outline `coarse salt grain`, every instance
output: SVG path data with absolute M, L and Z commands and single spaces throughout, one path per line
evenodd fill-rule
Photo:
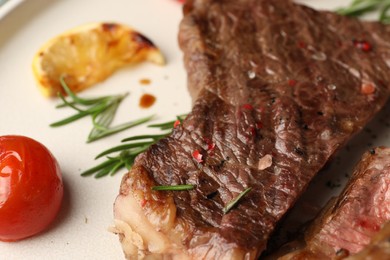
M 269 168 L 272 164 L 272 156 L 268 154 L 266 155 L 261 158 L 260 159 L 258 164 L 258 168 L 259 170 L 263 170 Z

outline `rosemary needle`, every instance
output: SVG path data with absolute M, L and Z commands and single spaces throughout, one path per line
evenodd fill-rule
M 190 190 L 194 189 L 195 185 L 169 185 L 167 186 L 154 186 L 153 185 L 152 190 L 159 191 L 181 191 Z
M 105 161 L 85 171 L 80 175 L 85 176 L 89 176 L 93 175 L 97 178 L 109 175 L 113 175 L 123 168 L 130 169 L 132 166 L 136 157 L 141 153 L 147 150 L 148 148 L 159 140 L 165 137 L 170 134 L 173 128 L 175 121 L 170 121 L 165 123 L 150 125 L 148 127 L 160 128 L 159 129 L 164 132 L 158 134 L 144 135 L 139 135 L 126 138 L 122 140 L 123 144 L 112 147 L 98 154 L 95 158 L 96 159 L 106 156 Z M 177 116 L 177 120 L 183 120 L 186 115 Z
M 104 127 L 104 125 L 94 124 L 94 127 L 89 134 L 87 142 L 91 142 L 110 135 L 117 133 L 130 128 L 147 122 L 153 119 L 154 115 L 146 117 L 137 120 L 122 124 L 118 125 L 114 127 Z
M 223 213 L 226 214 L 236 205 L 246 194 L 250 192 L 252 188 L 250 187 L 241 192 L 236 198 L 235 198 L 226 205 L 223 209 Z
M 98 159 L 104 156 L 112 153 L 121 151 L 125 150 L 129 150 L 134 148 L 138 148 L 146 146 L 150 146 L 154 141 L 147 141 L 145 142 L 139 142 L 127 144 L 116 146 L 106 150 L 102 152 L 95 157 L 95 159 Z
M 390 0 L 384 7 L 381 11 L 379 20 L 384 23 L 389 24 L 390 22 L 390 14 L 388 14 L 388 13 L 390 9 Z
M 349 6 L 336 10 L 338 14 L 349 16 L 353 16 L 357 17 L 373 11 L 378 11 L 379 9 L 379 21 L 385 23 L 390 23 L 390 16 L 387 14 L 390 7 L 390 0 L 354 0 Z
M 64 97 L 60 92 L 59 95 L 63 103 L 57 106 L 57 108 L 69 107 L 76 110 L 76 114 L 50 124 L 51 127 L 59 127 L 73 122 L 87 116 L 91 116 L 93 126 L 87 138 L 87 142 L 91 142 L 116 133 L 123 131 L 127 129 L 150 121 L 155 116 L 149 116 L 133 121 L 125 123 L 112 127 L 111 124 L 115 116 L 117 110 L 121 102 L 129 93 L 126 93 L 121 95 L 105 96 L 97 98 L 83 98 L 79 97 L 69 89 L 63 77 L 61 77 L 60 82 L 62 87 L 69 98 L 69 100 Z

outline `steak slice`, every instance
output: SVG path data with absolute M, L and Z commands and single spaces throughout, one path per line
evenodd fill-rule
M 363 250 L 357 254 L 346 258 L 346 260 L 362 260 L 373 259 L 377 260 L 384 259 L 382 260 L 390 259 L 390 222 L 387 222 L 381 230 L 374 237 L 368 246 L 363 249 L 365 250 Z
M 390 70 L 390 28 L 377 23 L 365 23 L 328 12 L 319 12 L 286 0 L 194 0 L 186 2 L 180 29 L 179 40 L 188 74 L 188 86 L 194 101 L 193 109 L 181 125 L 177 126 L 170 136 L 160 141 L 138 157 L 131 171 L 124 176 L 115 205 L 115 223 L 126 257 L 131 258 L 139 257 L 187 259 L 256 259 L 265 248 L 267 241 L 276 224 L 295 202 L 313 177 L 333 154 L 370 120 L 384 105 L 389 96 Z M 154 185 L 194 184 L 196 188 L 186 191 L 151 191 Z M 252 190 L 224 215 L 223 208 L 249 186 Z
M 368 245 L 371 239 L 390 218 L 390 148 L 379 147 L 374 150 L 365 153 L 356 167 L 350 180 L 339 197 L 331 200 L 320 215 L 314 221 L 305 233 L 304 240 L 289 244 L 296 246 L 293 251 L 280 258 L 281 260 L 294 259 L 333 259 L 355 254 L 361 251 L 364 247 Z

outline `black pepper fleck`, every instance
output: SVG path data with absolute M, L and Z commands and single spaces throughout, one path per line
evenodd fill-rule
M 206 195 L 207 199 L 213 199 L 218 193 L 218 191 L 215 191 L 211 193 Z
M 344 257 L 348 257 L 349 255 L 349 251 L 343 248 L 342 248 L 338 250 L 337 249 L 336 255 L 340 257 L 340 256 Z
M 303 156 L 305 154 L 303 150 L 302 149 L 302 148 L 297 147 L 293 149 L 295 150 L 294 151 L 299 155 Z

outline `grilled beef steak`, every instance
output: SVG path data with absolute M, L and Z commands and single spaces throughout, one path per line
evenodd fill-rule
M 366 260 L 370 259 L 375 260 L 386 260 L 390 259 L 390 222 L 387 222 L 384 226 L 374 237 L 368 246 L 363 250 L 357 254 L 349 257 L 345 258 L 345 260 Z
M 390 148 L 377 148 L 369 152 L 365 153 L 355 169 L 351 179 L 340 196 L 330 201 L 321 214 L 315 220 L 307 230 L 302 241 L 296 241 L 290 244 L 292 251 L 280 258 L 281 260 L 294 259 L 333 259 L 355 254 L 361 251 L 370 241 L 375 234 L 379 231 L 381 226 L 390 220 Z
M 194 101 L 193 110 L 182 124 L 176 127 L 169 137 L 161 140 L 138 158 L 130 172 L 124 176 L 115 205 L 115 224 L 127 258 L 148 256 L 157 258 L 194 259 L 255 259 L 264 250 L 268 238 L 277 223 L 305 189 L 310 181 L 332 155 L 354 134 L 361 129 L 384 105 L 389 95 L 390 77 L 390 28 L 377 23 L 364 23 L 328 12 L 319 12 L 286 0 L 186 0 L 183 20 L 180 26 L 179 40 L 188 74 L 188 86 Z M 151 186 L 193 184 L 195 188 L 185 191 L 152 191 Z M 246 188 L 253 188 L 230 210 L 224 213 L 224 208 Z

